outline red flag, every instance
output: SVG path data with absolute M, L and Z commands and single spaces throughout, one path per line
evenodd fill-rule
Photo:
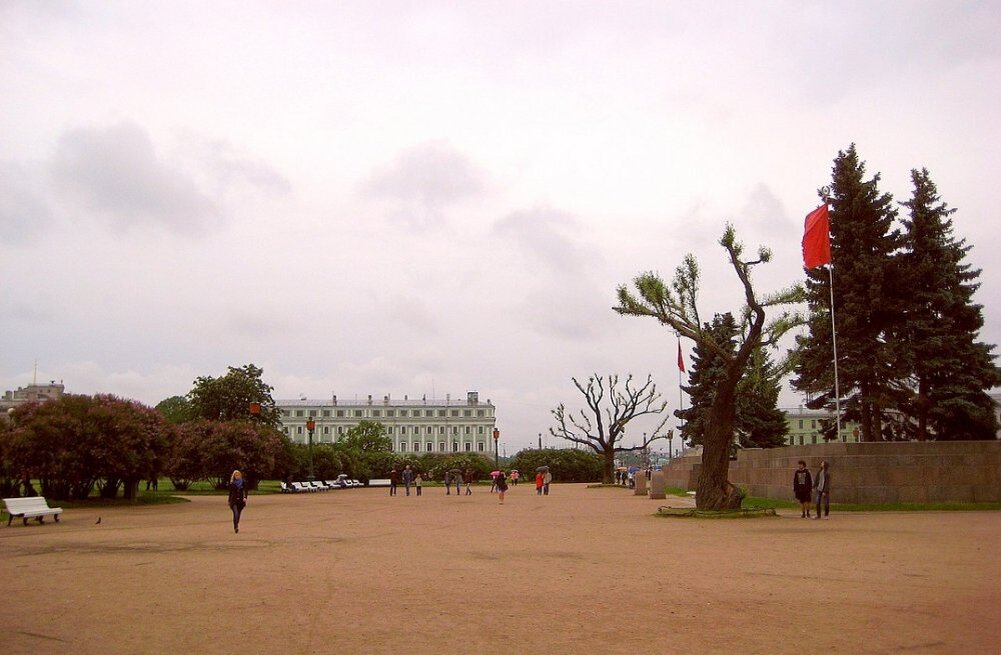
M 677 364 L 680 372 L 685 372 L 685 368 L 683 355 L 679 339 L 678 344 L 678 351 Z
M 805 229 L 802 246 L 805 268 L 811 269 L 832 262 L 830 244 L 829 221 L 828 205 L 825 203 L 807 215 L 805 221 Z

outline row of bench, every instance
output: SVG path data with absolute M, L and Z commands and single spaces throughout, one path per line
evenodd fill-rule
M 364 484 L 357 480 L 342 478 L 335 480 L 296 482 L 281 482 L 280 489 L 282 493 L 299 493 L 316 492 L 365 486 Z

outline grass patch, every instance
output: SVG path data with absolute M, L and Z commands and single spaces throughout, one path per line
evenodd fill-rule
M 875 504 L 831 504 L 831 511 L 856 512 L 889 511 L 994 511 L 1001 510 L 1001 503 L 993 502 L 974 503 L 970 502 L 926 502 L 922 503 L 897 503 Z
M 747 519 L 771 517 L 775 517 L 777 512 L 772 508 L 745 508 L 734 510 L 701 510 L 694 508 L 676 508 L 663 506 L 659 508 L 656 515 L 660 517 L 673 518 L 694 518 L 717 519 Z

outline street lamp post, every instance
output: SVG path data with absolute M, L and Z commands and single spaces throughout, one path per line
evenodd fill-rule
M 669 452 L 669 461 L 673 459 L 673 445 L 672 447 L 673 439 L 673 430 L 668 430 Z
M 494 428 L 493 433 L 493 437 L 495 444 L 495 468 L 499 468 L 499 457 L 498 442 L 500 435 L 500 431 L 496 428 Z
M 306 420 L 306 425 L 308 433 L 308 478 L 311 482 L 314 478 L 313 447 L 313 437 L 315 426 L 315 420 L 311 417 Z

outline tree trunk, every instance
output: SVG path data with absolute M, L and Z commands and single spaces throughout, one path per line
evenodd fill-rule
M 614 471 L 615 465 L 614 461 L 615 453 L 614 448 L 607 449 L 602 452 L 603 457 L 603 461 L 602 484 L 613 484 L 614 480 Z
M 696 496 L 697 509 L 717 510 L 740 509 L 744 494 L 728 480 L 730 446 L 733 439 L 733 428 L 735 416 L 734 394 L 736 385 L 724 381 L 719 386 L 709 412 L 709 419 L 703 442 L 702 464 L 697 483 Z

